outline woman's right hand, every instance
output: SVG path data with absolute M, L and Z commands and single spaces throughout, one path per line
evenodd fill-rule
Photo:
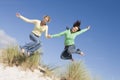
M 16 13 L 16 17 L 20 17 L 21 16 L 20 13 Z
M 89 30 L 91 28 L 90 24 L 87 28 Z
M 48 33 L 47 38 L 51 38 L 51 35 L 49 34 Z

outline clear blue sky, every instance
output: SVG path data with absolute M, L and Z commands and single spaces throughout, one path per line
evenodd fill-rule
M 83 57 L 77 55 L 73 55 L 73 57 L 77 60 L 83 60 L 85 64 L 93 76 L 99 76 L 104 80 L 120 80 L 120 76 L 119 78 L 120 72 L 120 35 L 119 37 L 120 31 L 120 1 L 118 0 L 66 0 L 62 0 L 58 1 L 54 0 L 0 0 L 0 30 L 3 30 L 6 34 L 15 39 L 22 46 L 25 42 L 29 42 L 29 35 L 31 31 L 34 27 L 34 25 L 32 24 L 27 23 L 19 19 L 15 16 L 16 12 L 20 13 L 24 16 L 31 19 L 42 19 L 42 16 L 46 15 L 46 14 L 51 16 L 51 22 L 47 25 L 49 25 L 49 33 L 51 34 L 58 33 L 65 30 L 67 26 L 71 27 L 73 23 L 77 20 L 81 20 L 82 24 L 81 27 L 82 29 L 89 25 L 91 25 L 91 29 L 85 33 L 77 37 L 75 41 L 76 43 L 76 47 L 81 49 L 86 55 Z M 49 64 L 56 65 L 54 64 L 63 66 L 69 62 L 70 61 L 65 61 L 60 59 L 60 55 L 63 50 L 64 46 L 64 37 L 62 37 L 51 39 L 45 39 L 44 34 L 43 35 L 40 39 L 42 41 L 43 45 L 42 49 L 43 49 L 44 54 L 42 59 L 44 63 Z

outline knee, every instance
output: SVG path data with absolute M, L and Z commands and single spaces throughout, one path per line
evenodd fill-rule
M 40 40 L 38 40 L 37 39 L 36 44 L 40 44 Z
M 61 54 L 60 57 L 61 59 L 65 59 L 64 58 Z
M 68 49 L 67 52 L 71 54 L 72 52 L 72 50 Z

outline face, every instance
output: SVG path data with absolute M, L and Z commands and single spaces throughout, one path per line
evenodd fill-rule
M 44 17 L 43 21 L 46 23 L 50 22 L 49 21 L 49 17 Z
M 78 31 L 78 27 L 76 26 L 72 28 L 72 32 L 74 32 Z
M 46 16 L 46 18 L 45 16 L 41 22 L 41 25 L 46 25 L 46 23 L 48 23 L 50 19 L 50 18 Z

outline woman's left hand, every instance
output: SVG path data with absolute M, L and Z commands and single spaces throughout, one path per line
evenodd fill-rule
M 48 36 L 47 34 L 47 38 L 51 38 L 51 37 L 50 33 Z
M 89 30 L 91 26 L 90 25 L 86 28 Z

